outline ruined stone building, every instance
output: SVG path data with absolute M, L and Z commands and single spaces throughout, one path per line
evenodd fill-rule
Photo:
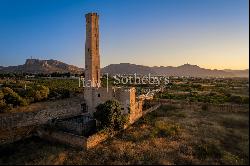
M 100 133 L 96 132 L 97 125 L 96 121 L 93 117 L 93 113 L 95 112 L 98 105 L 112 99 L 116 99 L 120 102 L 122 109 L 122 114 L 129 114 L 129 124 L 133 123 L 142 116 L 146 111 L 142 112 L 142 105 L 143 101 L 146 97 L 143 95 L 136 97 L 136 89 L 133 87 L 101 87 L 100 61 L 99 48 L 99 23 L 98 25 L 99 16 L 95 13 L 89 13 L 85 15 L 86 19 L 86 32 L 85 55 L 85 79 L 90 83 L 84 87 L 84 100 L 81 110 L 80 103 L 83 99 L 79 99 L 76 103 L 70 104 L 66 107 L 65 106 L 52 108 L 47 110 L 42 110 L 34 112 L 30 112 L 14 114 L 0 118 L 0 122 L 9 122 L 6 126 L 0 125 L 0 129 L 9 127 L 14 128 L 26 128 L 35 124 L 33 128 L 37 128 L 35 134 L 44 139 L 56 141 L 82 148 L 88 149 L 94 146 L 108 138 L 108 134 Z M 30 129 L 24 134 L 26 135 L 30 135 Z M 0 142 L 6 142 L 10 139 L 6 139 Z
M 134 87 L 129 88 L 121 87 L 101 87 L 100 70 L 100 65 L 99 42 L 99 15 L 96 13 L 89 13 L 85 15 L 86 21 L 86 30 L 85 53 L 85 79 L 86 85 L 84 89 L 84 98 L 86 105 L 86 110 L 91 116 L 96 110 L 96 108 L 99 104 L 111 99 L 117 99 L 121 104 L 124 115 L 129 113 L 130 117 L 130 122 L 131 122 L 138 118 L 142 116 L 142 105 L 143 99 L 136 101 L 136 92 Z

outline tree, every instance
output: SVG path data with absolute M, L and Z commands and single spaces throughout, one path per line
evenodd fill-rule
M 122 114 L 121 107 L 119 102 L 115 100 L 109 100 L 104 103 L 98 105 L 96 109 L 98 110 L 94 113 L 94 118 L 100 122 L 101 124 L 101 128 L 108 128 L 114 130 L 120 130 L 124 128 L 125 124 L 127 124 L 128 120 L 128 116 Z

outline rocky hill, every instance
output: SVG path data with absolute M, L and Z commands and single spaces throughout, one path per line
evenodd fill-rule
M 179 66 L 175 67 L 171 66 L 156 66 L 152 67 L 146 66 L 127 63 L 122 63 L 118 64 L 111 64 L 101 69 L 101 73 L 109 73 L 109 75 L 120 74 L 133 74 L 135 73 L 139 75 L 147 75 L 150 73 L 153 75 L 177 76 L 183 76 L 204 77 L 208 76 L 213 77 L 249 77 L 249 69 L 243 70 L 232 70 L 228 69 L 224 70 L 218 70 L 214 69 L 214 70 L 202 68 L 196 65 L 186 64 Z M 51 73 L 56 72 L 63 73 L 68 72 L 78 74 L 83 73 L 84 69 L 55 60 L 49 60 L 27 59 L 25 64 L 16 66 L 10 66 L 6 67 L 0 66 L 0 73 L 18 73 L 22 72 L 33 73 Z
M 72 65 L 69 65 L 65 63 L 55 60 L 52 59 L 48 60 L 29 59 L 27 59 L 25 63 L 26 64 L 16 66 L 0 67 L 0 72 L 9 72 L 18 73 L 22 72 L 33 73 L 51 73 L 56 72 L 63 73 L 67 72 L 76 73 L 82 73 L 83 71 L 83 69 Z
M 243 70 L 214 70 L 202 68 L 196 65 L 186 64 L 177 67 L 169 66 L 162 66 L 158 67 L 158 66 L 151 67 L 126 63 L 122 63 L 120 64 L 112 64 L 107 66 L 102 69 L 102 73 L 108 73 L 112 75 L 117 74 L 133 74 L 135 73 L 144 75 L 149 73 L 153 74 L 169 76 L 184 76 L 203 77 L 248 77 L 249 73 L 249 69 Z

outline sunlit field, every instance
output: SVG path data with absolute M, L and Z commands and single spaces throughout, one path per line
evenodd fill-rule
M 179 109 L 175 107 L 166 105 L 161 107 L 157 110 L 147 115 L 131 126 L 127 130 L 100 144 L 96 147 L 87 151 L 84 151 L 66 146 L 62 144 L 48 142 L 35 137 L 23 140 L 12 144 L 1 146 L 0 151 L 1 155 L 0 164 L 248 164 L 249 162 L 249 113 L 248 109 L 240 112 L 220 112 L 200 110 L 193 110 Z

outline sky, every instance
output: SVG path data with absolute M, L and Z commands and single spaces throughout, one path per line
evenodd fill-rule
M 201 67 L 213 69 L 249 69 L 249 0 L 0 0 L 0 66 L 19 65 L 25 63 L 26 58 L 49 59 L 56 59 L 80 67 L 84 67 L 85 25 L 85 14 L 89 12 L 97 12 L 99 16 L 101 68 L 110 64 L 125 63 L 130 63 L 151 66 L 179 66 L 186 63 L 198 65 Z

